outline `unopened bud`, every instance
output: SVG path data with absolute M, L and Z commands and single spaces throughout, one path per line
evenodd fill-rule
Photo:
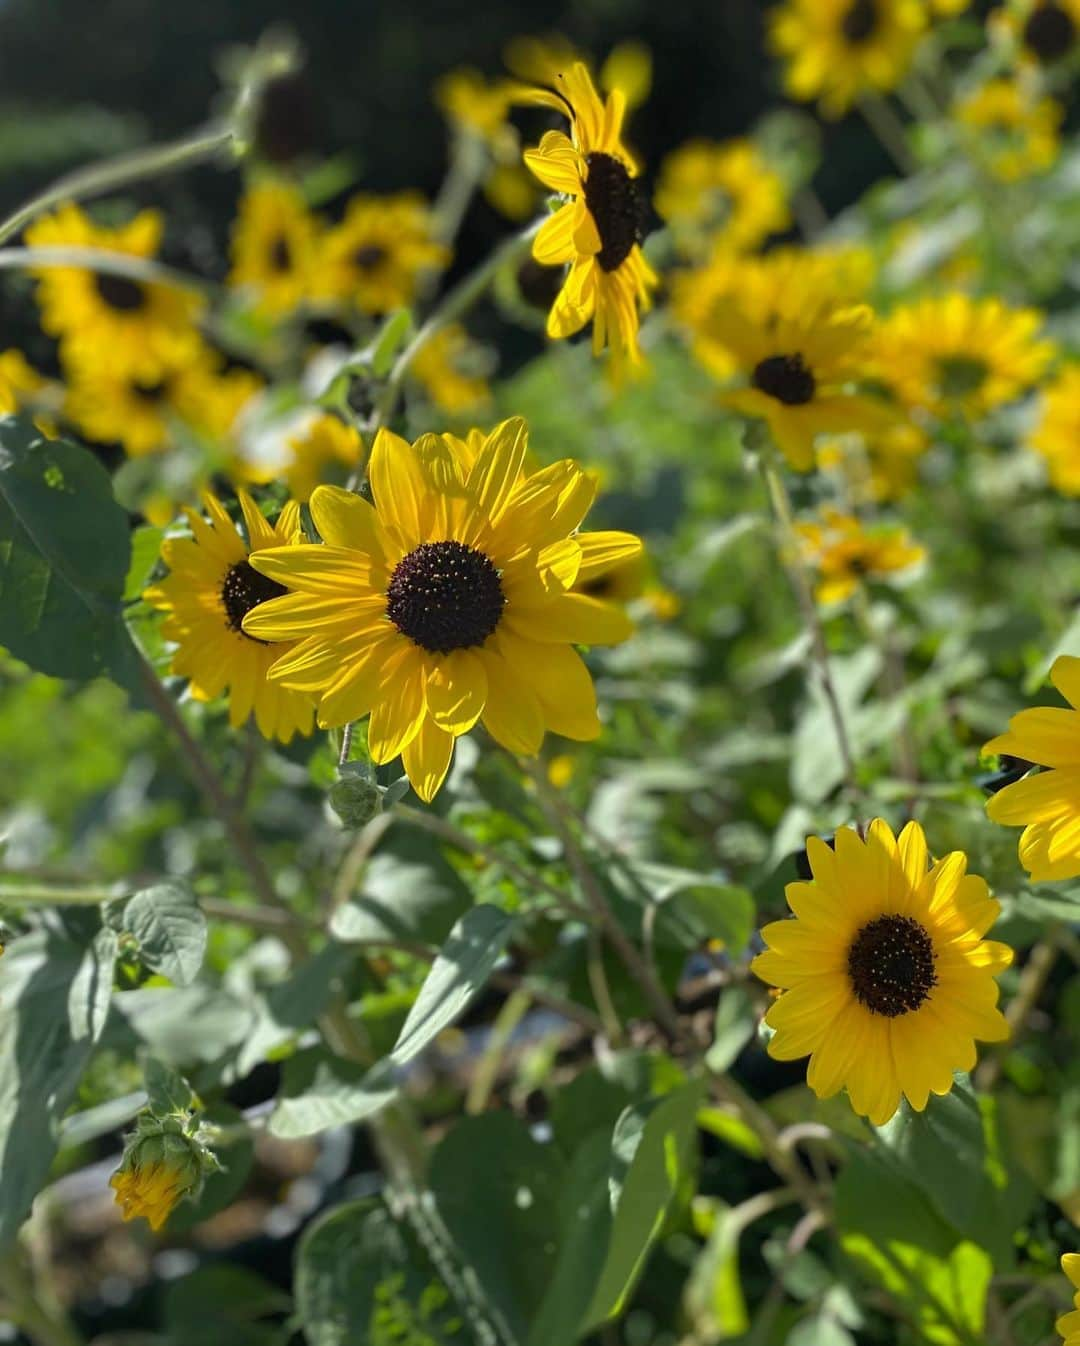
M 380 810 L 382 803 L 382 791 L 374 782 L 357 775 L 346 775 L 331 787 L 328 798 L 331 807 L 346 828 L 355 829 L 365 826 Z
M 127 1137 L 121 1165 L 110 1181 L 125 1221 L 144 1216 L 156 1232 L 180 1200 L 198 1195 L 207 1175 L 220 1167 L 216 1158 L 192 1127 L 191 1122 L 176 1116 L 160 1119 L 147 1112 L 140 1115 L 135 1132 Z

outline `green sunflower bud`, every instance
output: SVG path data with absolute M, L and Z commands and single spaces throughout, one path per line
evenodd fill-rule
M 383 793 L 377 784 L 360 776 L 350 774 L 345 776 L 333 785 L 329 791 L 328 800 L 331 807 L 346 828 L 355 829 L 362 827 L 381 811 Z
M 208 1174 L 220 1168 L 216 1157 L 201 1136 L 201 1129 L 191 1118 L 173 1115 L 160 1119 L 145 1111 L 137 1119 L 135 1131 L 125 1138 L 125 1147 L 120 1167 L 110 1180 L 125 1221 L 145 1217 L 154 1231 L 158 1230 L 180 1200 L 198 1197 Z

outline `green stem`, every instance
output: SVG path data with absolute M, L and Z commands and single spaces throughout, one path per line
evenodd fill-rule
M 125 895 L 126 889 L 119 886 L 76 887 L 72 886 L 0 882 L 0 901 L 18 905 L 45 905 L 94 906 L 113 901 Z
M 25 269 L 74 267 L 212 296 L 218 291 L 214 284 L 149 259 L 102 249 L 70 246 L 44 247 L 15 247 L 0 249 L 0 269 Z
M 449 170 L 432 208 L 433 234 L 438 241 L 449 246 L 454 242 L 474 194 L 487 169 L 489 157 L 486 145 L 480 137 L 469 132 L 455 134 Z
M 497 1079 L 503 1054 L 508 1046 L 515 1030 L 529 1009 L 533 999 L 526 989 L 518 989 L 510 994 L 502 1006 L 493 1023 L 484 1052 L 477 1063 L 466 1096 L 464 1110 L 467 1115 L 477 1115 L 485 1111 Z
M 149 177 L 156 177 L 214 157 L 233 142 L 235 135 L 232 125 L 214 125 L 172 142 L 139 150 L 75 170 L 62 176 L 42 192 L 25 203 L 0 223 L 0 244 L 16 235 L 36 217 L 59 205 L 95 196 Z
M 905 176 L 911 176 L 918 171 L 919 166 L 909 146 L 906 131 L 902 122 L 888 102 L 877 93 L 867 92 L 860 99 L 858 104 L 860 111 L 881 145 L 886 151 L 899 171 Z

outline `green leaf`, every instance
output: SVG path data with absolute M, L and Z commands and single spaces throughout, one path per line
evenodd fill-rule
M 194 1096 L 188 1083 L 176 1070 L 151 1056 L 144 1064 L 144 1075 L 149 1107 L 158 1115 L 191 1110 L 194 1103 Z
M 144 525 L 135 529 L 131 536 L 131 557 L 122 596 L 125 602 L 130 602 L 139 598 L 147 585 L 151 574 L 159 560 L 161 545 L 165 535 L 165 529 L 150 525 Z
M 132 551 L 126 515 L 114 500 L 108 474 L 88 451 L 64 440 L 46 440 L 26 417 L 0 419 L 0 643 L 39 672 L 83 681 L 108 673 L 129 684 L 133 651 L 119 612 Z
M 85 949 L 58 934 L 38 932 L 13 941 L 3 958 L 3 989 L 0 998 L 0 1169 L 5 1177 L 0 1185 L 0 1245 L 15 1236 L 48 1172 L 57 1147 L 60 1124 L 106 1019 L 111 991 L 116 941 L 112 931 L 100 930 Z
M 722 1074 L 732 1066 L 743 1048 L 755 1033 L 755 1014 L 749 995 L 743 987 L 732 986 L 725 989 L 721 994 L 716 1013 L 713 1043 L 706 1054 L 705 1063 L 708 1069 L 716 1074 Z
M 114 1001 L 121 1024 L 126 1024 L 135 1037 L 165 1062 L 181 1068 L 195 1063 L 215 1061 L 246 1038 L 253 1026 L 254 1016 L 251 1007 L 224 991 L 198 984 L 188 987 L 145 987 L 115 994 Z
M 803 1319 L 788 1335 L 784 1346 L 857 1346 L 855 1338 L 829 1314 L 820 1314 Z
M 465 1334 L 444 1286 L 433 1278 L 415 1244 L 378 1203 L 366 1200 L 341 1204 L 309 1225 L 298 1244 L 294 1285 L 297 1312 L 308 1346 L 384 1346 L 388 1340 L 425 1342 L 426 1346 L 465 1346 L 471 1337 Z
M 486 982 L 497 964 L 515 923 L 513 918 L 494 905 L 482 904 L 473 908 L 458 921 L 431 968 L 390 1055 L 390 1060 L 397 1065 L 403 1065 L 417 1056 L 440 1032 L 454 1023 Z
M 180 986 L 188 986 L 194 981 L 202 965 L 207 945 L 207 921 L 189 885 L 180 879 L 168 879 L 136 893 L 125 903 L 121 919 L 124 930 L 135 938 L 139 947 L 139 958 L 146 967 L 165 976 Z
M 495 1112 L 463 1119 L 445 1136 L 432 1157 L 428 1179 L 443 1223 L 489 1299 L 507 1323 L 514 1338 L 524 1343 L 555 1274 L 560 1227 L 559 1194 L 567 1168 L 557 1148 L 534 1141 L 523 1124 L 511 1115 Z
M 395 828 L 365 869 L 361 891 L 333 914 L 329 933 L 343 942 L 390 938 L 442 944 L 458 918 L 471 907 L 471 894 L 436 845 L 424 835 Z
M 413 321 L 411 310 L 403 308 L 388 315 L 373 344 L 371 357 L 372 371 L 378 378 L 383 378 L 389 373 L 399 351 L 407 340 L 412 329 Z
M 214 1262 L 166 1284 L 163 1295 L 163 1319 L 170 1343 L 185 1346 L 197 1341 L 202 1346 L 265 1346 L 288 1339 L 286 1328 L 258 1323 L 264 1317 L 287 1313 L 291 1307 L 290 1297 L 248 1268 Z
M 282 1090 L 269 1122 L 269 1131 L 281 1138 L 296 1138 L 315 1134 L 331 1127 L 351 1124 L 373 1115 L 384 1107 L 396 1096 L 397 1090 L 392 1073 L 384 1063 L 368 1069 L 316 1050 L 287 1059 L 284 1067 Z
M 617 1122 L 612 1141 L 612 1169 L 609 1183 L 614 1223 L 607 1257 L 583 1326 L 588 1331 L 622 1312 L 651 1249 L 696 1160 L 696 1133 L 695 1116 L 703 1091 L 703 1084 L 696 1080 L 662 1098 L 627 1109 Z
M 325 1008 L 332 996 L 341 990 L 343 975 L 356 960 L 356 950 L 332 941 L 315 955 L 256 1000 L 260 1011 L 258 1023 L 245 1041 L 236 1061 L 236 1070 L 242 1077 L 266 1059 L 270 1053 L 280 1048 L 312 1025 Z
M 649 862 L 638 862 L 633 865 L 633 882 L 615 872 L 612 879 L 628 898 L 645 894 L 657 905 L 656 940 L 688 950 L 697 948 L 707 940 L 719 939 L 736 955 L 744 949 L 754 929 L 755 903 L 750 893 L 741 887 L 721 882 L 695 871 Z
M 685 1291 L 685 1308 L 693 1322 L 696 1336 L 703 1340 L 718 1341 L 739 1335 L 749 1328 L 749 1319 L 739 1271 L 739 1238 L 742 1226 L 733 1216 L 733 1208 L 717 1202 L 714 1211 L 714 1222 L 705 1247 L 695 1263 Z

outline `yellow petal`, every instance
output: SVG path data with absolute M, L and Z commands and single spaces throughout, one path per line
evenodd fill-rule
M 461 649 L 442 655 L 433 656 L 434 664 L 428 676 L 426 686 L 426 698 L 429 713 L 436 725 L 456 736 L 465 733 L 473 727 L 483 710 L 487 692 L 487 678 L 483 661 L 473 650 Z
M 517 636 L 542 642 L 565 642 L 584 645 L 606 645 L 619 643 L 633 634 L 633 624 L 619 606 L 574 593 L 559 595 L 539 608 L 526 609 L 520 614 L 507 610 L 504 619 Z
M 312 493 L 309 507 L 318 532 L 324 542 L 332 546 L 350 548 L 375 556 L 381 553 L 376 512 L 369 502 L 357 494 L 335 486 L 319 485 Z
M 445 779 L 453 753 L 454 735 L 439 728 L 429 715 L 424 720 L 415 736 L 402 751 L 404 769 L 413 788 L 419 797 L 426 802 L 431 802 Z

